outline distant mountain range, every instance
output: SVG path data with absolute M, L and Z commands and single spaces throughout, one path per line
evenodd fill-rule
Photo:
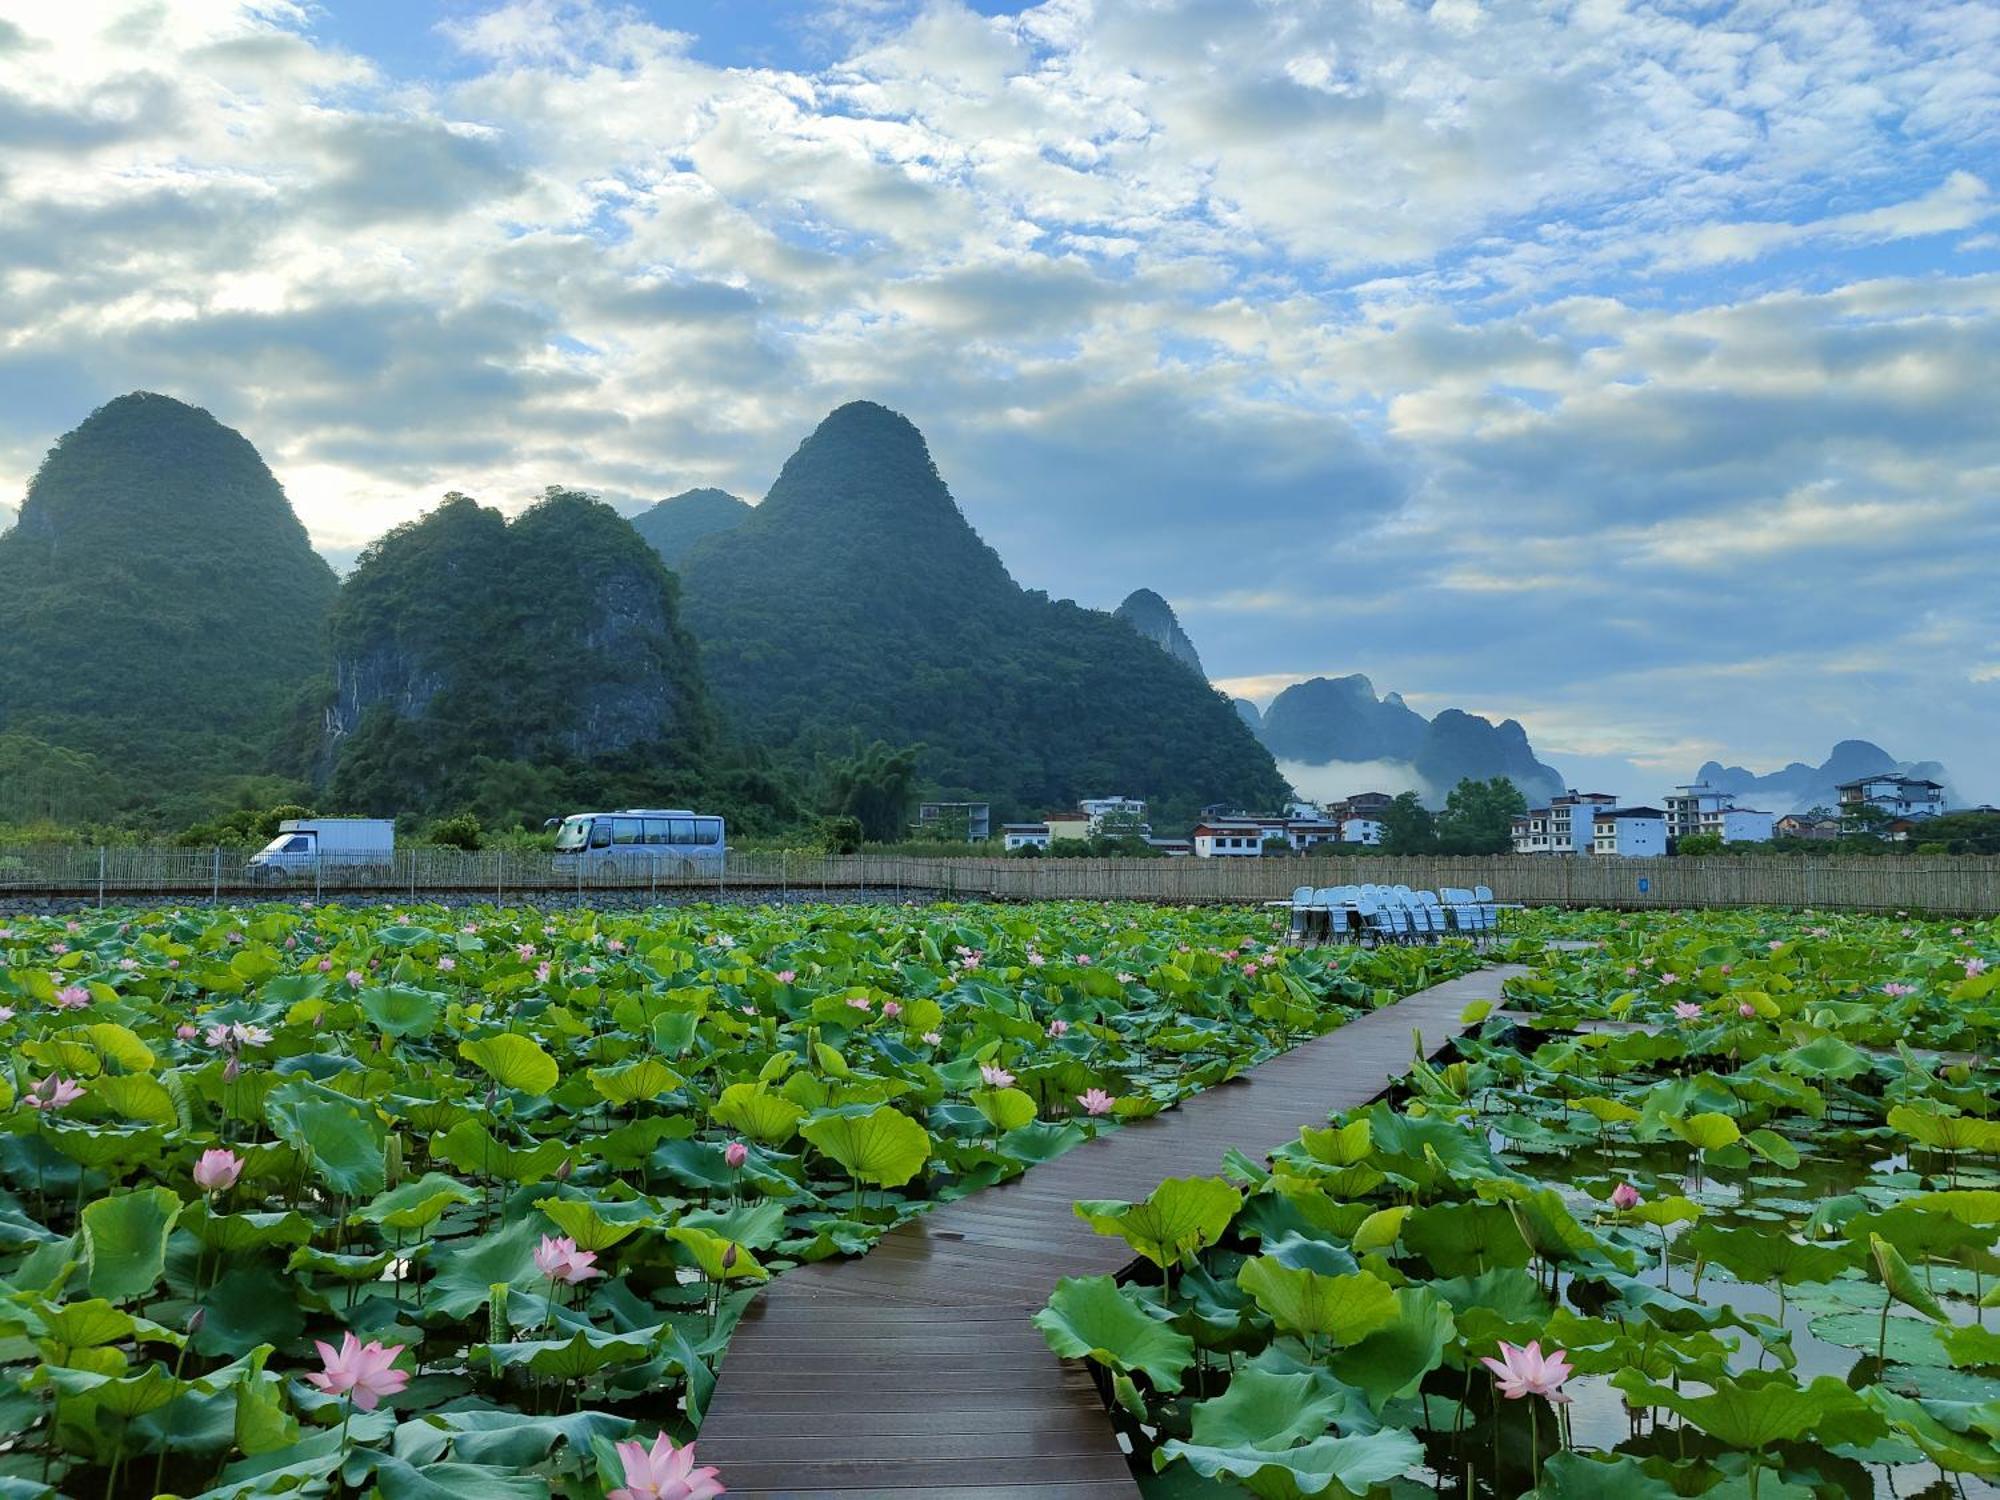
M 1461 710 L 1447 708 L 1428 721 L 1393 691 L 1379 698 L 1367 676 L 1354 674 L 1338 678 L 1317 677 L 1286 687 L 1260 716 L 1253 704 L 1239 700 L 1237 708 L 1282 765 L 1312 767 L 1368 764 L 1405 767 L 1426 802 L 1437 805 L 1460 780 L 1507 776 L 1533 805 L 1564 790 L 1562 774 L 1537 759 L 1522 726 L 1511 718 L 1498 724 Z
M 1692 779 L 1727 791 L 1758 808 L 1780 814 L 1806 811 L 1817 806 L 1838 807 L 1838 785 L 1866 776 L 1894 773 L 1935 781 L 1946 787 L 1947 803 L 1958 802 L 1944 767 L 1937 761 L 1900 762 L 1878 745 L 1862 740 L 1844 740 L 1835 745 L 1829 758 L 1818 766 L 1796 761 L 1775 772 L 1760 775 L 1740 766 L 1726 767 L 1713 760 L 1703 764 Z

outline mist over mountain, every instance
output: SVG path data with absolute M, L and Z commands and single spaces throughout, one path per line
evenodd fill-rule
M 920 769 L 933 783 L 1025 814 L 1114 790 L 1144 797 L 1176 817 L 1214 800 L 1275 807 L 1287 790 L 1273 763 L 1225 698 L 1121 619 L 1021 589 L 961 514 L 914 425 L 878 404 L 857 401 L 833 412 L 794 452 L 763 502 L 734 529 L 704 538 L 681 559 L 686 619 L 701 643 L 704 670 L 736 733 L 800 762 L 874 741 L 924 745 Z
M 679 621 L 678 583 L 645 542 L 608 506 L 578 494 L 554 491 L 509 523 L 500 513 L 456 494 L 419 520 L 397 528 L 366 549 L 341 592 L 332 620 L 333 690 L 326 706 L 315 762 L 335 804 L 380 815 L 485 798 L 500 767 L 511 762 L 528 774 L 548 768 L 673 764 L 705 751 L 712 732 L 694 641 Z
M 1356 674 L 1338 678 L 1314 677 L 1280 691 L 1253 729 L 1298 782 L 1303 775 L 1318 784 L 1350 790 L 1370 789 L 1351 780 L 1397 781 L 1399 785 L 1375 785 L 1378 790 L 1418 789 L 1428 802 L 1439 803 L 1460 779 L 1510 778 L 1532 804 L 1563 791 L 1561 773 L 1537 760 L 1521 725 L 1510 718 L 1496 725 L 1480 716 L 1449 708 L 1428 721 L 1393 692 L 1379 698 L 1368 677 Z M 1348 776 L 1338 769 L 1315 774 L 1313 769 L 1350 767 L 1367 767 Z
M 3 534 L 15 524 L 18 513 L 14 507 L 4 503 L 0 503 L 0 534 Z
M 1873 742 L 1849 739 L 1837 743 L 1826 760 L 1817 766 L 1795 761 L 1777 771 L 1761 775 L 1741 766 L 1727 766 L 1712 760 L 1703 764 L 1692 779 L 1724 789 L 1750 804 L 1775 813 L 1802 812 L 1815 807 L 1837 808 L 1839 784 L 1866 776 L 1893 773 L 1937 781 L 1946 788 L 1947 803 L 1958 802 L 1945 769 L 1938 761 L 1901 762 Z
M 1182 628 L 1174 611 L 1163 597 L 1149 589 L 1142 588 L 1132 591 L 1113 612 L 1115 618 L 1123 620 L 1142 636 L 1153 642 L 1186 666 L 1205 682 L 1207 678 L 1194 644 Z
M 55 444 L 32 481 L 13 529 L 0 538 L 0 731 L 81 754 L 92 774 L 118 772 L 148 804 L 197 783 L 264 770 L 282 714 L 324 671 L 327 621 L 337 588 L 333 572 L 315 552 L 280 486 L 249 441 L 201 409 L 163 395 L 138 391 L 106 403 Z
M 705 537 L 734 528 L 748 518 L 754 508 L 735 496 L 715 488 L 696 488 L 663 500 L 631 519 L 631 524 L 670 568 L 675 568 L 688 550 Z

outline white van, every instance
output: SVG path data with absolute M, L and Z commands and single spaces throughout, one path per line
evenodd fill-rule
M 275 881 L 337 871 L 348 873 L 377 869 L 387 875 L 394 863 L 395 821 L 387 819 L 315 818 L 282 821 L 277 836 L 249 860 L 247 868 L 257 878 Z
M 725 819 L 684 809 L 627 809 L 614 812 L 573 814 L 560 821 L 555 844 L 555 867 L 566 872 L 612 870 L 633 874 L 721 874 L 727 853 Z

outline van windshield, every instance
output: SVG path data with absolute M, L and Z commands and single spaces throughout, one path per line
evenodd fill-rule
M 566 818 L 556 836 L 555 847 L 557 851 L 571 851 L 583 849 L 587 844 L 592 821 L 589 815 Z

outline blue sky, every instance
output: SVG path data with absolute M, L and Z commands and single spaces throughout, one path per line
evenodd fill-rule
M 1853 735 L 1948 764 L 1962 793 L 2000 801 L 1999 425 L 1991 414 L 2000 343 L 2000 13 L 1986 0 L 1680 4 L 1677 0 L 1380 0 L 1370 6 L 1222 0 L 787 0 L 630 6 L 563 0 L 323 4 L 267 0 L 97 0 L 0 22 L 0 504 L 19 494 L 48 444 L 105 398 L 144 386 L 206 405 L 260 446 L 322 548 L 337 561 L 452 488 L 513 509 L 553 482 L 590 487 L 626 509 L 698 484 L 759 496 L 793 446 L 831 406 L 869 396 L 915 420 L 967 513 L 1024 584 L 1107 608 L 1138 585 L 1169 597 L 1222 685 L 1261 700 L 1300 677 L 1360 671 L 1429 712 L 1449 705 L 1522 720 L 1545 759 L 1608 790 L 1648 799 L 1710 757 L 1767 770 Z

